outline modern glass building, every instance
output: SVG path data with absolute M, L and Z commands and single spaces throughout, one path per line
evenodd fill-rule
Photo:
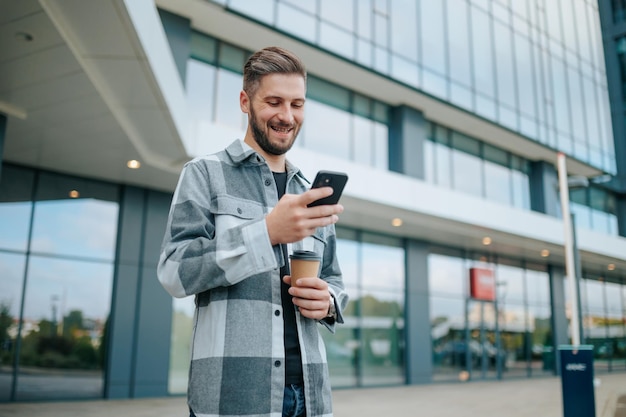
M 593 345 L 595 373 L 626 371 L 626 5 L 616 0 L 122 0 L 100 1 L 25 0 L 0 3 L 0 401 L 141 397 L 183 394 L 186 390 L 193 298 L 172 300 L 156 280 L 156 265 L 171 197 L 182 165 L 190 158 L 219 150 L 243 134 L 247 122 L 238 105 L 242 65 L 253 50 L 277 44 L 301 55 L 309 71 L 305 126 L 289 158 L 311 179 L 319 169 L 346 171 L 350 177 L 342 202 L 346 208 L 338 225 L 338 252 L 351 301 L 336 335 L 325 334 L 333 388 L 547 377 L 557 374 L 557 346 L 570 343 L 572 306 L 579 306 L 582 343 Z M 571 187 L 569 195 L 575 226 L 579 300 L 571 300 L 565 271 L 564 230 L 557 181 L 557 153 L 566 153 L 568 173 L 583 187 Z M 487 282 L 488 297 L 476 295 L 476 283 Z

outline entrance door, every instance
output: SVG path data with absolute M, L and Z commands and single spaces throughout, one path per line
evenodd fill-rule
M 468 300 L 468 307 L 467 322 L 465 339 L 467 348 L 466 355 L 468 366 L 468 371 L 472 380 L 501 378 L 505 360 L 501 346 L 500 332 L 498 327 L 497 314 L 495 314 L 495 304 L 491 302 L 482 301 Z

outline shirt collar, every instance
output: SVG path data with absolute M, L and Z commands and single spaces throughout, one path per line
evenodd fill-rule
M 243 164 L 247 161 L 254 164 L 265 164 L 266 162 L 264 157 L 259 154 L 251 147 L 242 140 L 241 139 L 237 139 L 228 146 L 225 150 L 233 162 L 237 165 Z M 310 184 L 310 182 L 299 169 L 288 160 L 286 160 L 286 169 L 289 177 L 294 176 L 294 175 L 299 177 L 307 183 Z

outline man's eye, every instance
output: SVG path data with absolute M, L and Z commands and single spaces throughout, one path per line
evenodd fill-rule
M 277 102 L 269 102 L 268 104 L 271 106 L 277 106 L 281 103 Z

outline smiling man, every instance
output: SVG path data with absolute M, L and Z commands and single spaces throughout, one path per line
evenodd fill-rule
M 240 108 L 249 116 L 245 139 L 235 141 L 221 152 L 192 160 L 183 169 L 172 202 L 158 267 L 158 278 L 165 288 L 174 298 L 194 295 L 196 305 L 188 395 L 190 416 L 332 416 L 331 390 L 324 346 L 319 330 L 324 327 L 333 333 L 336 323 L 343 323 L 342 310 L 348 303 L 335 251 L 336 238 L 334 225 L 343 209 L 340 204 L 306 207 L 310 203 L 333 193 L 330 187 L 308 190 L 308 182 L 299 170 L 287 160 L 286 155 L 293 145 L 303 123 L 306 88 L 306 71 L 299 58 L 289 51 L 275 46 L 255 52 L 244 65 L 243 90 L 240 94 Z M 297 288 L 291 286 L 288 252 L 300 249 L 315 251 L 322 259 L 318 275 L 299 279 Z

